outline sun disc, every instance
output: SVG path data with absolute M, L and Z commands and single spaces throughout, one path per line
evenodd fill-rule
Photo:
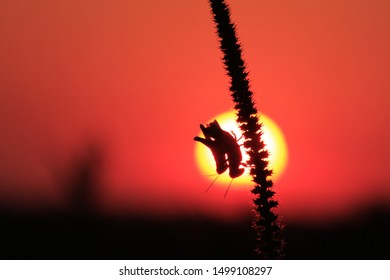
M 260 121 L 263 125 L 263 131 L 262 138 L 269 153 L 269 163 L 268 167 L 273 170 L 272 178 L 274 181 L 278 179 L 285 169 L 287 162 L 287 147 L 285 139 L 281 130 L 276 123 L 267 116 L 261 113 Z M 200 173 L 211 181 L 213 181 L 216 174 L 217 176 L 215 162 L 213 156 L 209 148 L 199 142 L 196 141 L 195 146 L 195 160 Z M 204 125 L 214 120 L 217 120 L 223 130 L 233 133 L 239 139 L 242 135 L 242 133 L 235 121 L 236 117 L 234 109 L 232 110 L 221 114 L 203 124 Z M 243 175 L 234 179 L 234 185 L 252 185 L 252 178 L 249 174 L 249 168 L 245 168 L 245 171 Z M 225 173 L 221 174 L 216 183 L 224 184 L 232 182 L 227 170 Z M 243 154 L 243 162 L 247 161 L 249 157 L 245 152 L 243 147 L 240 148 Z M 238 141 L 239 145 L 243 143 L 244 139 L 242 138 Z M 200 137 L 204 137 L 202 133 L 198 132 Z

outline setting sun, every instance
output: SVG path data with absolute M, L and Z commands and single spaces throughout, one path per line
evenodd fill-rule
M 263 134 L 262 138 L 265 143 L 266 147 L 270 154 L 269 159 L 269 167 L 274 171 L 273 180 L 277 180 L 286 168 L 288 155 L 286 142 L 282 132 L 275 122 L 262 113 L 260 120 L 263 124 Z M 195 142 L 195 159 L 198 167 L 201 173 L 212 181 L 215 177 L 216 173 L 216 165 L 212 154 L 209 148 L 199 142 Z M 218 121 L 222 129 L 231 133 L 233 132 L 235 136 L 239 139 L 238 143 L 242 144 L 244 139 L 240 138 L 242 134 L 235 121 L 235 111 L 232 110 L 216 116 L 205 123 L 209 123 L 214 120 Z M 243 175 L 234 179 L 234 185 L 251 185 L 252 178 L 250 177 L 248 168 L 244 168 L 246 169 Z M 231 181 L 227 171 L 218 178 L 217 182 L 225 184 Z M 244 164 L 249 158 L 242 147 L 243 160 Z M 203 136 L 201 132 L 198 134 Z

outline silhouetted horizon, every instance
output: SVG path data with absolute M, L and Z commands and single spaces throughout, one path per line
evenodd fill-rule
M 253 252 L 255 235 L 251 227 L 251 217 L 246 217 L 241 220 L 228 221 L 204 216 L 186 215 L 173 217 L 143 216 L 136 213 L 128 214 L 105 215 L 90 211 L 54 210 L 50 212 L 23 212 L 0 208 L 0 219 L 3 225 L 0 236 L 1 253 L 0 259 L 256 259 L 257 255 Z M 389 209 L 383 206 L 373 205 L 355 212 L 356 218 L 324 223 L 311 223 L 300 221 L 286 221 L 285 234 L 287 243 L 285 259 L 390 259 L 390 226 L 388 222 L 390 215 Z

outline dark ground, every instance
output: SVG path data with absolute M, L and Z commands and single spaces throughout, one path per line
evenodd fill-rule
M 64 175 L 58 176 L 58 181 L 63 182 L 68 204 L 67 211 L 59 211 L 54 207 L 50 206 L 43 212 L 22 211 L 3 198 L 0 204 L 0 259 L 254 259 L 258 257 L 253 253 L 255 236 L 249 219 L 230 223 L 205 217 L 184 217 L 168 219 L 132 216 L 102 216 L 93 210 L 98 192 L 98 176 L 102 159 L 100 150 L 92 145 L 83 158 L 75 158 Z M 301 222 L 285 221 L 286 259 L 390 259 L 390 208 L 388 203 L 378 201 L 374 206 L 362 208 L 353 215 L 354 219 L 347 219 L 325 224 L 310 224 Z
M 255 236 L 249 221 L 229 223 L 203 218 L 186 217 L 171 219 L 120 217 L 106 217 L 84 213 L 59 213 L 45 214 L 13 212 L 2 210 L 0 214 L 1 231 L 0 236 L 0 259 L 256 259 L 253 251 Z M 390 212 L 380 208 L 369 208 L 364 211 L 365 215 L 359 220 L 320 225 L 300 224 L 291 222 L 286 224 L 287 259 L 390 259 Z

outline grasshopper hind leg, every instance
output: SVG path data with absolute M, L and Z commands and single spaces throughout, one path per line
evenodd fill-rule
M 226 198 L 226 196 L 229 190 L 234 178 L 232 178 L 227 189 L 225 193 L 224 198 Z
M 208 191 L 218 178 L 221 174 L 218 174 L 211 184 L 209 186 L 205 191 L 206 193 Z

